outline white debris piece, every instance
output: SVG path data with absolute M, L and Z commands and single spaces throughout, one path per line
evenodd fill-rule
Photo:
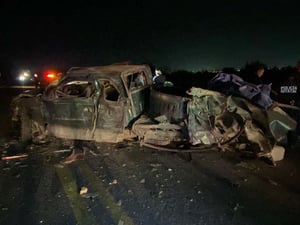
M 156 163 L 155 165 L 154 163 L 149 165 L 152 167 L 161 167 L 162 164 Z
M 115 178 L 113 181 L 108 184 L 110 185 L 114 185 L 118 183 L 118 182 Z
M 143 179 L 139 181 L 141 182 L 139 183 L 144 184 L 145 183 L 145 179 Z
M 274 161 L 278 161 L 283 160 L 285 152 L 285 148 L 281 146 L 275 145 L 271 151 L 271 153 L 270 153 L 272 157 L 272 158 Z
M 81 187 L 80 191 L 80 195 L 86 194 L 88 192 L 88 188 L 84 186 L 82 187 Z

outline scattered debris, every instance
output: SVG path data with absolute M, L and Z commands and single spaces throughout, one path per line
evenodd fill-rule
M 81 187 L 80 191 L 80 195 L 86 194 L 88 192 L 88 188 L 84 186 L 82 187 Z
M 151 172 L 155 172 L 159 170 L 155 168 L 154 167 L 151 171 Z
M 122 204 L 122 200 L 119 200 L 117 203 L 118 206 L 121 206 Z
M 241 208 L 238 202 L 233 209 L 235 211 L 236 211 L 240 208 Z
M 115 179 L 113 181 L 108 184 L 110 185 L 115 185 L 119 182 Z
M 98 156 L 100 154 L 95 153 L 93 150 L 89 150 L 90 153 L 94 156 Z
M 16 155 L 8 156 L 4 156 L 3 155 L 2 160 L 10 160 L 15 159 L 24 158 L 28 157 L 28 154 L 18 154 Z
M 271 151 L 271 153 L 270 153 L 274 161 L 278 161 L 283 160 L 285 152 L 285 148 L 281 146 L 275 145 Z
M 151 167 L 161 167 L 163 165 L 158 163 L 156 164 L 150 164 Z
M 267 181 L 271 182 L 269 183 L 275 186 L 278 186 L 278 183 L 270 179 Z
M 19 165 L 23 162 L 17 161 L 13 164 L 16 166 L 17 166 Z
M 145 179 L 143 179 L 139 181 L 141 182 L 139 183 L 144 184 L 145 183 Z
M 73 150 L 71 149 L 61 149 L 63 150 L 58 150 L 52 152 L 54 153 L 61 153 L 70 152 Z
M 159 196 L 157 197 L 162 198 L 163 192 L 164 191 L 160 191 L 159 194 Z
M 85 156 L 85 151 L 76 152 L 76 150 L 73 150 L 71 154 L 63 160 L 60 162 L 64 164 L 69 164 L 78 160 L 83 160 Z

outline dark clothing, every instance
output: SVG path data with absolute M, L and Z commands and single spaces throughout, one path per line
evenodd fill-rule
M 245 76 L 244 81 L 251 83 L 256 85 L 263 84 L 263 81 L 261 77 L 259 77 L 255 74 L 250 74 L 247 76 Z
M 154 82 L 158 84 L 163 84 L 166 80 L 166 76 L 162 75 L 157 76 L 155 79 L 154 77 Z

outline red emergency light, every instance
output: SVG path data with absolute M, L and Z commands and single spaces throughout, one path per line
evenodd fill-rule
M 51 71 L 47 71 L 44 76 L 44 78 L 47 82 L 51 83 L 49 82 L 52 82 L 58 78 L 60 78 L 58 77 L 62 74 L 57 72 Z

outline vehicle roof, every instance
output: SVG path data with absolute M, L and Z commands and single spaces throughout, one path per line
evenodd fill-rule
M 142 70 L 149 74 L 151 76 L 147 77 L 149 83 L 151 83 L 152 79 L 153 78 L 149 77 L 152 76 L 150 66 L 145 64 L 136 65 L 128 64 L 112 64 L 110 65 L 97 66 L 87 67 L 74 67 L 70 68 L 64 76 L 63 79 L 85 79 L 89 77 L 89 78 L 98 79 L 109 79 L 114 81 L 114 83 L 119 91 L 120 91 L 124 94 L 126 92 L 121 78 L 121 74 L 132 73 L 137 72 Z
M 99 66 L 85 67 L 73 67 L 68 70 L 66 76 L 70 77 L 71 76 L 85 75 L 90 74 L 94 76 L 95 77 L 108 77 L 114 79 L 119 79 L 121 74 L 124 73 L 141 70 L 150 69 L 148 65 L 143 65 L 145 64 L 139 65 L 131 65 L 125 64 L 127 65 L 121 64 L 112 64 L 110 65 Z

